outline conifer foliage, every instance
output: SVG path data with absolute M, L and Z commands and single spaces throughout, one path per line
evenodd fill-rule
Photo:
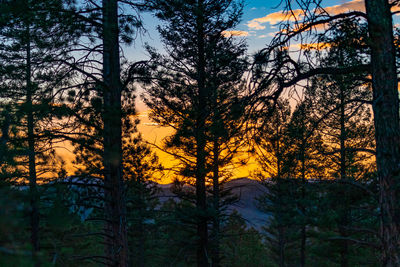
M 55 1 L 3 1 L 0 19 L 0 70 L 1 108 L 3 117 L 2 137 L 5 141 L 2 145 L 2 166 L 6 180 L 20 184 L 24 184 L 24 180 L 29 182 L 29 190 L 30 237 L 35 267 L 40 265 L 38 254 L 40 250 L 40 200 L 41 196 L 37 183 L 43 181 L 44 175 L 56 172 L 53 146 L 56 140 L 51 137 L 51 129 L 56 126 L 56 120 L 61 118 L 62 113 L 58 107 L 60 103 L 60 93 L 68 83 L 72 72 L 58 61 L 66 57 L 75 37 L 71 17 L 65 15 L 67 6 L 61 1 Z
M 208 218 L 212 216 L 209 212 L 210 208 L 207 202 L 207 180 L 209 176 L 213 185 L 214 205 L 214 216 L 220 216 L 219 184 L 223 177 L 220 168 L 227 165 L 240 146 L 238 138 L 240 132 L 241 118 L 244 108 L 240 100 L 241 79 L 246 67 L 244 56 L 245 48 L 244 44 L 226 36 L 239 21 L 241 15 L 242 4 L 230 1 L 157 1 L 154 6 L 157 16 L 166 22 L 166 27 L 158 27 L 168 55 L 164 56 L 149 48 L 154 62 L 154 82 L 150 84 L 147 90 L 146 104 L 152 109 L 152 119 L 164 126 L 172 127 L 177 132 L 166 140 L 166 150 L 180 160 L 180 174 L 187 179 L 191 185 L 195 186 L 197 229 L 197 266 L 205 266 L 209 261 Z M 213 265 L 219 266 L 218 245 L 214 245 Z M 215 219 L 213 241 L 218 242 L 218 223 L 219 219 Z
M 281 1 L 285 17 L 268 46 L 250 56 L 244 35 L 256 39 L 255 32 L 238 31 L 247 2 L 237 0 L 0 0 L 0 266 L 201 266 L 391 266 L 400 266 L 399 200 L 400 136 L 398 84 L 399 38 L 393 28 L 393 13 L 400 4 L 399 0 L 364 0 L 365 10 L 330 14 L 349 5 L 325 8 L 331 1 L 313 0 Z M 134 62 L 140 55 L 136 53 L 135 38 L 145 32 L 143 19 L 150 17 L 156 23 L 162 47 L 154 48 L 146 44 L 147 59 Z M 146 130 L 158 131 L 162 127 L 171 131 L 158 143 L 150 143 Z M 247 167 L 253 169 L 248 178 L 237 175 Z M 147 104 L 145 112 L 138 114 L 135 103 Z M 142 124 L 138 119 L 145 115 L 152 122 Z M 253 21 L 260 23 L 273 18 L 267 16 Z

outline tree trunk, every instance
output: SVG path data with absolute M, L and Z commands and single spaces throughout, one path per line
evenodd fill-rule
M 215 138 L 213 146 L 213 185 L 213 198 L 214 212 L 215 212 L 213 220 L 213 235 L 212 258 L 212 267 L 216 267 L 220 266 L 220 209 L 219 205 L 220 201 L 219 174 L 219 151 L 218 138 Z
M 281 149 L 280 145 L 281 139 L 282 134 L 280 130 L 280 119 L 278 115 L 276 118 L 276 129 L 275 127 L 276 134 L 275 139 L 276 137 L 276 149 L 277 167 L 277 176 L 278 182 L 280 178 L 281 180 L 281 164 L 282 160 Z
M 306 225 L 305 221 L 306 217 L 305 212 L 306 212 L 305 205 L 305 195 L 306 197 L 305 190 L 306 183 L 305 170 L 305 146 L 306 140 L 304 136 L 303 137 L 301 152 L 301 165 L 302 163 L 301 172 L 302 187 L 301 190 L 301 198 L 302 202 L 300 207 L 302 211 L 303 215 L 303 221 L 301 227 L 301 239 L 300 260 L 300 267 L 304 267 L 306 263 L 306 239 L 307 241 Z
M 346 178 L 346 139 L 345 114 L 345 99 L 343 82 L 340 82 L 340 118 L 340 179 L 345 180 Z M 347 237 L 348 217 L 349 210 L 347 189 L 340 185 L 340 191 L 343 197 L 343 206 L 341 206 L 339 210 L 340 214 L 339 223 L 340 236 Z M 348 242 L 345 238 L 342 242 L 340 250 L 341 257 L 340 261 L 341 263 L 341 267 L 348 267 Z
M 382 250 L 382 262 L 383 266 L 400 266 L 399 225 L 399 198 L 400 174 L 400 151 L 399 100 L 396 70 L 395 55 L 395 50 L 393 42 L 393 32 L 392 17 L 388 0 L 366 0 L 366 5 L 371 51 L 372 80 L 373 94 L 373 106 L 376 141 L 376 153 L 377 166 L 380 188 L 381 228 Z
M 105 193 L 105 215 L 108 220 L 105 226 L 105 230 L 108 237 L 105 238 L 106 248 L 106 254 L 110 261 L 109 266 L 117 266 L 128 267 L 128 249 L 127 240 L 125 194 L 123 177 L 122 172 L 122 152 L 121 97 L 122 85 L 120 79 L 119 35 L 118 26 L 118 4 L 117 0 L 103 0 L 103 77 L 104 81 L 103 92 L 104 107 L 103 114 L 104 131 L 103 135 L 104 155 L 103 154 Z
M 306 238 L 307 240 L 306 231 L 306 226 L 303 224 L 301 227 L 301 243 L 300 260 L 300 266 L 303 267 L 305 266 L 306 260 Z
M 279 244 L 279 267 L 285 267 L 285 252 L 286 240 L 285 227 L 281 226 L 278 226 Z
M 281 170 L 281 160 L 282 162 L 281 153 L 280 142 L 281 133 L 279 129 L 280 124 L 280 120 L 278 116 L 277 118 L 276 123 L 276 146 L 277 168 L 277 174 L 278 192 L 282 192 L 280 188 L 281 186 L 282 179 Z M 286 237 L 285 228 L 283 225 L 279 225 L 278 227 L 279 243 L 279 267 L 285 267 L 285 255 Z M 278 196 L 280 200 L 279 203 L 283 203 L 282 202 L 280 194 Z M 283 211 L 278 211 L 281 212 Z M 281 223 L 281 218 L 280 221 Z
M 40 266 L 40 262 L 36 254 L 40 251 L 39 243 L 39 222 L 40 218 L 39 215 L 38 198 L 37 185 L 35 145 L 34 126 L 33 105 L 32 101 L 32 97 L 31 66 L 31 48 L 30 27 L 29 22 L 26 29 L 26 36 L 27 40 L 26 45 L 26 98 L 27 120 L 28 156 L 29 182 L 30 194 L 31 216 L 31 235 L 32 253 L 34 261 L 34 266 Z
M 197 69 L 198 75 L 197 80 L 199 97 L 198 98 L 198 116 L 196 124 L 196 142 L 197 146 L 196 155 L 196 202 L 198 218 L 197 219 L 197 266 L 201 267 L 208 266 L 207 248 L 208 238 L 206 208 L 206 192 L 205 179 L 206 175 L 205 162 L 206 164 L 205 153 L 206 140 L 205 129 L 205 123 L 207 115 L 207 112 L 205 108 L 207 103 L 207 94 L 205 84 L 205 68 L 204 19 L 203 0 L 198 0 L 197 5 L 196 26 L 197 34 L 196 32 L 198 54 L 197 57 Z
M 144 193 L 145 187 L 143 181 L 138 177 L 137 181 L 137 185 L 139 189 L 138 193 L 139 195 L 139 203 L 140 203 L 138 208 L 139 210 L 139 217 L 138 230 L 137 228 L 138 235 L 137 239 L 138 243 L 137 242 L 138 246 L 136 247 L 137 251 L 134 255 L 136 255 L 136 266 L 139 267 L 144 267 L 146 266 L 145 255 L 146 245 L 146 241 L 145 216 L 144 216 L 146 208 L 146 203 L 144 197 Z
M 1 134 L 2 134 L 0 138 L 0 162 L 3 162 L 7 152 L 7 143 L 9 139 L 9 131 L 11 120 L 9 112 L 6 108 L 3 112 L 2 116 L 4 116 L 4 121 L 2 126 L 1 127 Z

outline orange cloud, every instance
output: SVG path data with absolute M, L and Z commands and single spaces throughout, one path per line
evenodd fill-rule
M 320 42 L 322 43 L 310 43 L 300 44 L 302 43 L 291 44 L 289 47 L 290 50 L 321 50 L 326 49 L 332 46 L 330 45 L 332 44 L 326 43 Z
M 353 0 L 342 4 L 329 7 L 326 7 L 325 10 L 328 14 L 333 15 L 340 14 L 338 13 L 343 13 L 351 11 L 360 11 L 365 12 L 365 5 L 364 0 Z
M 236 30 L 233 30 L 229 31 L 223 31 L 222 34 L 224 37 L 228 37 L 245 36 L 249 36 L 249 32 L 245 31 Z
M 393 6 L 391 10 L 393 12 L 399 12 L 400 10 L 400 6 L 396 5 L 397 6 Z M 398 15 L 400 14 L 395 14 Z
M 282 11 L 272 13 L 260 18 L 256 18 L 248 22 L 247 25 L 250 28 L 256 30 L 261 30 L 267 27 L 261 24 L 268 23 L 272 25 L 276 24 L 282 21 L 294 21 L 299 20 L 304 16 L 304 11 L 300 9 L 296 9 L 289 13 L 285 13 Z M 353 0 L 342 4 L 326 7 L 324 10 L 331 15 L 335 15 L 341 13 L 352 11 L 365 11 L 365 7 L 364 0 Z
M 265 29 L 265 26 L 264 26 L 260 24 L 268 23 L 273 25 L 285 20 L 293 21 L 300 18 L 302 16 L 303 12 L 302 10 L 298 9 L 299 10 L 294 10 L 293 13 L 287 14 L 286 14 L 281 11 L 272 13 L 260 18 L 256 18 L 248 22 L 247 26 L 252 29 L 259 30 Z

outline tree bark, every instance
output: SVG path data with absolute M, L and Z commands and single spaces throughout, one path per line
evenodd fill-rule
M 280 123 L 280 119 L 277 115 L 276 122 L 276 130 L 275 128 L 277 135 L 275 136 L 276 138 L 276 146 L 277 168 L 277 182 L 279 187 L 281 186 L 281 181 L 282 177 L 281 172 L 281 164 L 282 158 L 280 145 L 281 139 Z M 285 253 L 286 239 L 285 228 L 282 224 L 278 226 L 279 250 L 279 267 L 285 267 Z M 281 191 L 280 187 L 277 192 L 281 192 Z M 278 195 L 279 199 L 282 199 L 280 195 Z M 280 200 L 279 204 L 283 201 Z
M 7 143 L 9 139 L 9 134 L 10 122 L 11 120 L 10 115 L 7 109 L 6 108 L 3 112 L 2 116 L 4 116 L 4 121 L 2 126 L 1 127 L 1 134 L 2 134 L 0 138 L 0 161 L 1 163 L 4 159 L 5 155 L 7 152 Z
M 400 165 L 400 151 L 399 100 L 396 70 L 395 55 L 395 50 L 393 40 L 393 32 L 392 17 L 388 0 L 365 0 L 371 49 L 372 82 L 373 92 L 373 106 L 376 141 L 376 153 L 377 166 L 380 188 L 381 228 L 382 252 L 382 266 L 400 266 L 399 223 L 399 207 Z
M 278 226 L 279 244 L 279 267 L 285 267 L 285 249 L 286 245 L 285 228 L 284 226 Z
M 306 184 L 305 167 L 305 148 L 307 140 L 306 140 L 304 136 L 302 136 L 301 159 L 301 165 L 302 163 L 301 172 L 301 177 L 302 183 L 301 194 L 302 202 L 300 207 L 302 211 L 303 215 L 303 221 L 301 227 L 301 238 L 300 259 L 300 267 L 304 267 L 306 263 L 306 244 L 307 238 L 306 225 L 305 221 L 306 217 L 305 198 L 306 194 L 305 189 Z
M 207 111 L 205 109 L 207 102 L 207 94 L 205 84 L 205 48 L 204 37 L 205 39 L 204 30 L 204 11 L 203 0 L 197 0 L 196 28 L 197 48 L 198 49 L 197 62 L 197 70 L 198 74 L 197 81 L 199 98 L 198 103 L 198 117 L 196 123 L 196 142 L 197 146 L 196 153 L 196 202 L 198 218 L 197 219 L 197 235 L 198 239 L 197 244 L 197 266 L 201 267 L 208 266 L 207 248 L 208 242 L 208 235 L 206 211 L 206 189 L 205 182 L 206 172 L 205 165 L 206 161 L 205 156 L 206 137 L 205 132 L 205 124 L 207 115 Z
M 345 97 L 344 93 L 345 89 L 341 81 L 339 85 L 340 87 L 340 179 L 345 180 L 347 175 L 346 174 L 346 138 L 347 138 L 345 122 Z M 346 227 L 348 227 L 348 216 L 349 210 L 347 188 L 343 188 L 343 192 L 341 185 L 340 191 L 342 194 L 344 203 L 339 210 L 340 214 L 339 223 L 339 227 L 340 235 L 347 238 L 347 232 Z M 340 251 L 341 257 L 340 261 L 341 263 L 341 267 L 348 267 L 348 240 L 345 238 L 342 242 Z
M 133 248 L 138 250 L 137 251 L 134 255 L 136 255 L 136 265 L 134 266 L 141 267 L 145 267 L 146 265 L 145 253 L 146 247 L 145 242 L 146 244 L 146 238 L 145 219 L 144 215 L 146 208 L 146 204 L 145 202 L 143 190 L 145 190 L 144 186 L 142 185 L 144 184 L 140 177 L 138 177 L 136 182 L 139 189 L 137 193 L 139 198 L 139 221 L 137 227 L 138 229 L 136 230 L 138 234 L 137 240 L 138 242 L 138 246 Z
M 213 146 L 213 200 L 214 212 L 215 212 L 213 220 L 213 235 L 212 258 L 212 267 L 216 267 L 220 266 L 220 206 L 219 208 L 220 200 L 219 174 L 219 149 L 218 138 L 215 138 Z
M 29 180 L 30 197 L 31 215 L 30 221 L 31 227 L 31 235 L 32 253 L 35 266 L 40 266 L 40 262 L 37 255 L 40 249 L 39 242 L 39 225 L 40 219 L 39 214 L 38 199 L 37 184 L 36 163 L 35 146 L 34 125 L 33 106 L 32 99 L 33 91 L 31 77 L 32 73 L 31 68 L 31 41 L 30 26 L 27 22 L 26 31 L 26 94 L 26 106 L 27 118 L 28 158 Z
M 103 156 L 105 192 L 105 216 L 109 219 L 106 223 L 105 228 L 106 233 L 112 237 L 105 237 L 106 249 L 106 254 L 110 261 L 109 266 L 115 266 L 128 267 L 128 248 L 126 222 L 126 209 L 124 184 L 122 172 L 122 126 L 121 97 L 122 85 L 120 79 L 119 35 L 118 24 L 118 4 L 117 0 L 103 0 L 103 77 L 104 81 L 103 92 L 103 119 L 104 127 L 103 138 L 104 152 Z

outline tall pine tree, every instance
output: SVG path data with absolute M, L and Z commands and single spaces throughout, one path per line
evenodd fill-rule
M 242 58 L 244 51 L 243 44 L 234 42 L 232 38 L 223 37 L 229 30 L 236 26 L 241 15 L 242 5 L 231 1 L 201 1 L 155 1 L 154 7 L 159 18 L 166 21 L 166 25 L 158 28 L 169 56 L 163 56 L 150 49 L 155 65 L 154 84 L 148 87 L 146 103 L 152 110 L 152 117 L 155 122 L 174 128 L 177 132 L 166 140 L 166 149 L 181 162 L 181 168 L 180 175 L 187 178 L 190 184 L 195 185 L 196 202 L 197 252 L 197 266 L 206 266 L 210 261 L 209 257 L 208 221 L 211 216 L 207 202 L 206 182 L 209 174 L 214 185 L 214 208 L 217 219 L 214 223 L 214 232 L 213 236 L 214 246 L 212 260 L 214 265 L 218 266 L 220 257 L 218 251 L 218 227 L 220 198 L 219 183 L 221 175 L 220 166 L 224 166 L 232 158 L 230 149 L 237 150 L 232 145 L 237 145 L 238 127 L 242 105 L 239 99 L 239 89 L 240 79 L 244 72 L 245 64 Z M 236 120 L 231 126 L 227 124 Z
M 13 180 L 22 183 L 28 181 L 30 200 L 30 224 L 32 253 L 36 267 L 40 264 L 38 253 L 40 249 L 40 193 L 37 185 L 49 172 L 54 171 L 53 166 L 54 154 L 53 145 L 55 141 L 52 136 L 47 134 L 54 126 L 54 121 L 60 118 L 59 106 L 61 102 L 60 93 L 68 82 L 72 71 L 58 61 L 68 56 L 68 48 L 76 37 L 73 33 L 73 23 L 70 17 L 65 12 L 68 7 L 64 1 L 53 0 L 45 1 L 3 1 L 0 19 L 0 78 L 2 111 L 5 115 L 2 133 L 3 143 L 1 148 L 12 152 L 16 175 Z

